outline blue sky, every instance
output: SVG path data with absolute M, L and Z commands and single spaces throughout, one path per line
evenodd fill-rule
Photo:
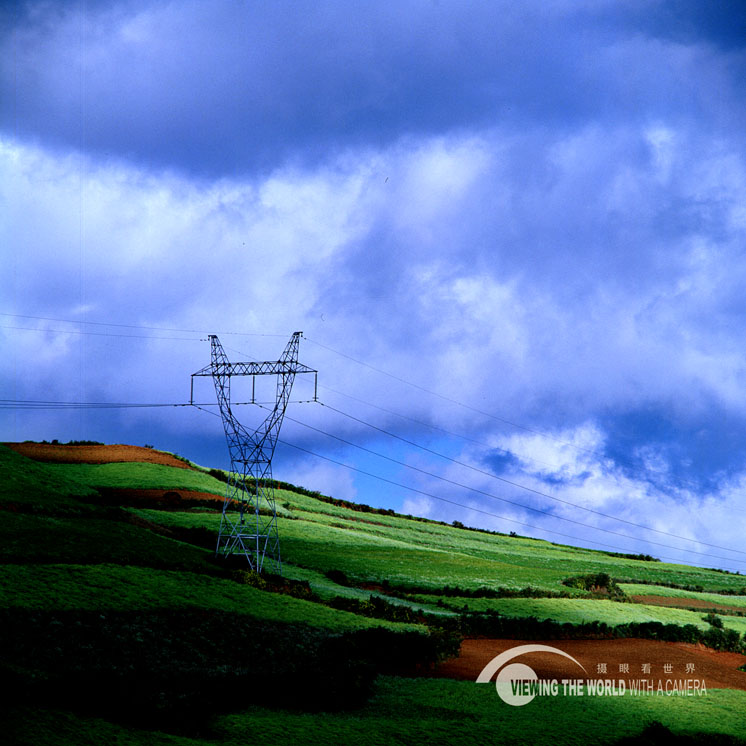
M 320 370 L 321 400 L 357 420 L 316 404 L 292 405 L 286 423 L 282 437 L 334 461 L 279 447 L 275 475 L 330 493 L 437 518 L 579 543 L 746 571 L 746 554 L 738 553 L 746 514 L 746 302 L 742 293 L 746 276 L 746 10 L 741 2 L 565 1 L 520 2 L 164 2 L 6 2 L 0 11 L 0 253 L 0 387 L 3 399 L 83 402 L 181 403 L 188 398 L 189 375 L 210 360 L 206 333 L 217 332 L 234 358 L 274 359 L 294 330 L 304 330 L 300 360 Z M 0 438 L 151 443 L 207 464 L 227 464 L 219 418 L 185 408 L 36 410 L 2 408 Z M 390 457 L 388 461 L 318 433 L 317 429 Z M 374 480 L 339 464 L 374 473 L 420 492 Z M 244 407 L 240 412 L 250 426 L 262 412 Z M 214 401 L 207 379 L 198 398 Z M 305 400 L 310 390 L 300 381 L 295 393 Z

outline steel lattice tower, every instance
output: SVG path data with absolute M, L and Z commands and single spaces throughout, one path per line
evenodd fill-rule
M 211 376 L 213 379 L 231 460 L 231 470 L 224 501 L 216 551 L 217 555 L 245 554 L 252 571 L 260 572 L 268 565 L 270 570 L 279 574 L 282 570 L 271 464 L 280 429 L 296 374 L 318 372 L 297 362 L 301 332 L 294 332 L 279 361 L 273 362 L 229 362 L 217 335 L 209 335 L 211 346 L 211 364 L 192 374 L 192 391 L 194 376 Z M 232 376 L 252 376 L 252 403 L 255 403 L 255 378 L 259 375 L 273 375 L 277 377 L 275 406 L 263 423 L 251 433 L 236 418 L 231 409 L 230 380 Z

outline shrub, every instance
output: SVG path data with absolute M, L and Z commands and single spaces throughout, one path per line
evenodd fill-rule
M 661 562 L 661 560 L 651 555 L 645 554 L 632 554 L 628 553 L 608 552 L 603 552 L 609 556 L 627 559 L 650 562 Z
M 714 613 L 709 613 L 702 619 L 715 628 L 722 629 L 723 627 L 723 621 L 719 616 Z
M 207 474 L 220 481 L 227 484 L 229 480 L 229 475 L 224 471 L 216 468 L 212 468 L 207 471 Z
M 337 584 L 346 587 L 350 587 L 350 582 L 345 572 L 338 569 L 331 569 L 324 573 L 327 578 Z
M 716 627 L 711 627 L 703 632 L 701 642 L 705 645 L 714 649 L 733 652 L 740 652 L 742 648 L 740 635 L 736 630 L 728 629 L 723 629 Z
M 408 606 L 393 604 L 385 599 L 378 596 L 371 595 L 368 600 L 362 601 L 358 599 L 339 596 L 335 596 L 327 602 L 330 607 L 369 617 L 383 619 L 396 622 L 417 624 L 424 622 L 423 610 L 415 610 Z
M 616 582 L 608 573 L 601 572 L 598 573 L 572 577 L 566 579 L 562 581 L 563 584 L 570 587 L 589 591 L 597 595 L 601 595 L 609 598 L 613 600 L 621 601 L 627 599 L 623 591 Z

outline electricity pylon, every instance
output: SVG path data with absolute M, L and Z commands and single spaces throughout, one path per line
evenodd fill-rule
M 280 429 L 296 374 L 318 372 L 298 362 L 299 341 L 303 332 L 294 332 L 280 359 L 275 362 L 229 362 L 217 335 L 209 335 L 211 346 L 211 363 L 192 375 L 192 404 L 193 400 L 193 377 L 210 375 L 213 379 L 231 460 L 231 469 L 224 502 L 216 550 L 217 555 L 245 554 L 252 571 L 261 572 L 267 564 L 272 572 L 281 573 L 281 561 L 271 464 Z M 251 432 L 238 422 L 231 409 L 230 380 L 232 376 L 252 376 L 252 403 L 255 403 L 255 377 L 259 375 L 273 375 L 277 377 L 275 407 L 260 426 Z

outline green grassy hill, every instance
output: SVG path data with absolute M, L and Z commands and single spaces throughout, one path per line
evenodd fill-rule
M 746 630 L 746 577 L 735 574 L 636 559 L 520 537 L 470 530 L 333 500 L 305 490 L 276 490 L 284 578 L 251 575 L 243 565 L 216 561 L 213 550 L 220 516 L 214 509 L 166 500 L 146 508 L 129 497 L 112 504 L 111 489 L 224 493 L 219 474 L 145 463 L 87 464 L 41 464 L 0 446 L 0 672 L 13 695 L 3 702 L 16 742 L 29 744 L 126 743 L 243 744 L 248 731 L 254 743 L 387 742 L 425 740 L 440 743 L 483 743 L 498 728 L 519 740 L 523 728 L 532 727 L 532 743 L 601 743 L 639 734 L 651 721 L 660 721 L 677 732 L 713 731 L 736 736 L 740 731 L 715 713 L 746 708 L 746 692 L 711 692 L 706 701 L 566 700 L 541 704 L 563 726 L 541 736 L 524 708 L 499 708 L 494 692 L 470 683 L 414 678 L 457 649 L 460 636 L 477 631 L 517 637 L 636 635 L 688 640 L 716 647 L 741 648 Z M 731 609 L 718 614 L 722 630 L 694 610 L 628 602 L 631 595 L 684 597 L 727 604 Z M 608 718 L 616 718 L 617 727 L 601 729 Z

